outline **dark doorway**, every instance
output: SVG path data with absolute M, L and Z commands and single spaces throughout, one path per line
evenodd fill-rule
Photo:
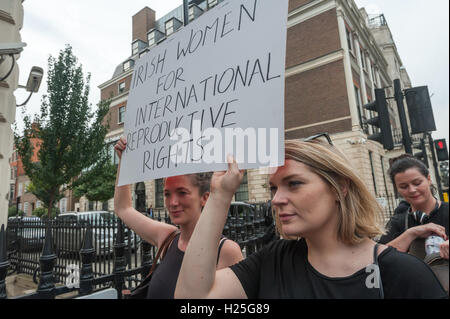
M 145 185 L 142 181 L 141 183 L 136 184 L 135 191 L 135 209 L 140 212 L 145 212 L 146 208 L 145 189 Z

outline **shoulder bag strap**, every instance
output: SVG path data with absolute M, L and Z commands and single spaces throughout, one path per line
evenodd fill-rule
M 225 237 L 221 239 L 218 250 L 217 260 L 216 265 L 219 263 L 220 255 L 221 250 L 224 243 L 227 239 L 226 237 Z
M 157 252 L 157 254 L 153 261 L 151 269 L 149 273 L 150 274 L 153 272 L 156 267 L 158 261 L 160 257 L 163 258 L 166 252 L 168 247 L 170 244 L 179 233 L 180 232 L 179 230 L 175 230 L 175 231 L 168 235 L 166 239 L 164 240 L 162 244 L 159 248 Z
M 383 284 L 382 284 L 380 268 L 378 262 L 378 249 L 379 245 L 377 242 L 374 248 L 374 255 L 373 259 L 374 259 L 373 263 L 376 265 L 376 269 L 378 277 L 379 289 L 380 295 L 380 299 L 384 299 L 384 293 Z
M 409 212 L 408 210 L 405 214 L 405 229 L 404 231 L 408 230 L 409 226 L 409 220 L 408 222 L 409 216 Z

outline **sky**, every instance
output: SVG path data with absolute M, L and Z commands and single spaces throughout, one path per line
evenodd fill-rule
M 23 127 L 23 115 L 39 113 L 42 95 L 47 92 L 47 67 L 49 55 L 56 57 L 66 44 L 70 44 L 85 74 L 91 72 L 90 93 L 90 102 L 95 106 L 100 98 L 99 85 L 111 79 L 116 66 L 130 56 L 132 36 L 132 16 L 146 6 L 155 10 L 157 19 L 182 4 L 182 0 L 135 0 L 129 1 L 107 0 L 41 0 L 35 1 L 29 0 L 23 2 L 24 10 L 24 23 L 21 32 L 22 41 L 27 44 L 18 61 L 20 71 L 19 84 L 25 85 L 32 66 L 41 66 L 44 70 L 44 78 L 38 93 L 33 95 L 25 108 L 17 109 L 16 120 L 19 130 Z M 365 7 L 369 14 L 383 13 L 386 18 L 404 66 L 409 74 L 413 86 L 427 85 L 432 96 L 432 103 L 437 129 L 432 138 L 445 138 L 449 140 L 449 0 L 356 0 L 358 7 Z M 21 104 L 30 94 L 23 89 L 17 89 L 15 93 L 17 104 Z

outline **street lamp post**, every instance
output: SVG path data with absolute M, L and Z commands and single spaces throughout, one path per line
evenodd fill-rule
M 403 144 L 405 148 L 405 153 L 413 155 L 411 138 L 409 132 L 409 128 L 407 123 L 403 100 L 403 95 L 400 80 L 395 78 L 394 83 L 395 99 L 397 103 L 403 138 Z

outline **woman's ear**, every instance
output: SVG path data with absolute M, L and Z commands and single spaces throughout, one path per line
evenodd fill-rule
M 349 184 L 350 184 L 348 180 L 344 178 L 341 178 L 339 183 L 341 191 L 344 197 L 346 197 L 348 193 L 349 189 Z
M 203 208 L 205 206 L 210 194 L 210 192 L 205 192 L 201 197 L 201 207 Z

